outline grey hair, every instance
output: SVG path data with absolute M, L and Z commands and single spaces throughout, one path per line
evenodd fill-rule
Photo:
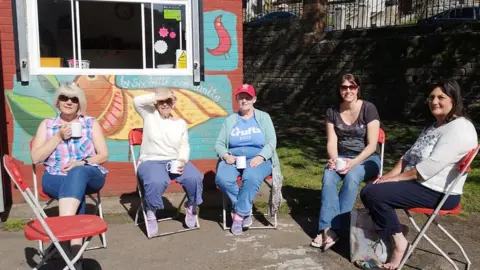
M 59 97 L 60 95 L 64 95 L 70 97 L 70 98 L 77 97 L 79 101 L 79 107 L 77 113 L 80 114 L 84 114 L 86 111 L 87 103 L 85 94 L 83 89 L 78 86 L 79 85 L 73 82 L 69 83 L 61 84 L 56 90 L 54 100 L 55 107 L 58 109 Z

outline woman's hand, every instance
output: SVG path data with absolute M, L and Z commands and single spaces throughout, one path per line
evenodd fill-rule
M 66 173 L 75 167 L 79 166 L 83 166 L 84 165 L 84 161 L 74 161 L 70 162 L 61 169 L 62 172 Z
M 232 155 L 227 153 L 227 155 L 226 153 L 223 157 L 223 159 L 226 163 L 230 165 L 234 163 L 235 163 L 236 159 L 235 156 Z
M 396 182 L 398 181 L 396 176 L 392 176 L 387 175 L 377 178 L 374 182 L 373 180 L 373 184 L 378 184 L 390 182 Z
M 66 140 L 70 139 L 72 132 L 70 125 L 64 123 L 60 128 L 57 134 L 61 139 Z
M 354 161 L 353 159 L 345 158 L 342 159 L 346 162 L 346 165 L 344 169 L 336 172 L 338 172 L 338 173 L 343 175 L 348 173 L 349 170 L 357 165 Z
M 186 164 L 186 161 L 182 159 L 178 159 L 178 162 L 180 162 L 180 165 L 178 166 L 178 170 L 177 170 L 179 174 L 183 174 L 184 169 Z
M 336 168 L 336 158 L 331 158 L 333 159 L 329 159 L 327 163 L 327 168 L 330 170 L 335 170 Z
M 253 158 L 250 162 L 250 167 L 252 168 L 256 167 L 265 161 L 263 157 L 261 156 L 257 156 Z

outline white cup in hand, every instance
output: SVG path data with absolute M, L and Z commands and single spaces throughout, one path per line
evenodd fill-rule
M 246 160 L 246 156 L 237 156 L 236 159 L 236 168 L 239 169 L 245 169 L 247 167 Z
M 341 171 L 345 169 L 347 165 L 347 161 L 345 159 L 341 158 L 337 158 L 336 163 L 336 171 Z
M 181 165 L 181 162 L 178 160 L 174 160 L 167 163 L 167 171 L 168 171 L 172 174 L 180 174 L 180 172 L 178 170 Z
M 75 138 L 79 138 L 82 137 L 82 127 L 81 123 L 77 122 L 73 122 L 72 124 L 71 122 L 71 137 Z

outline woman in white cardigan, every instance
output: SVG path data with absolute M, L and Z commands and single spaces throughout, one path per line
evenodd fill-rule
M 162 196 L 172 179 L 181 184 L 186 192 L 188 200 L 184 204 L 186 214 L 185 221 L 186 226 L 190 228 L 197 226 L 197 206 L 202 203 L 203 183 L 203 176 L 200 172 L 189 160 L 190 150 L 187 125 L 184 120 L 173 117 L 171 113 L 175 106 L 176 98 L 171 89 L 159 88 L 153 93 L 134 97 L 134 107 L 144 121 L 143 134 L 143 141 L 140 150 L 139 163 L 137 176 L 143 185 L 144 189 L 145 205 L 147 213 L 147 225 L 150 233 L 149 237 L 155 236 L 159 230 L 156 215 L 156 210 L 164 208 Z M 178 173 L 170 173 L 167 169 L 174 160 L 180 164 L 178 168 Z
M 428 100 L 430 110 L 436 121 L 425 128 L 411 148 L 406 152 L 391 171 L 367 186 L 361 191 L 361 200 L 370 213 L 378 235 L 384 236 L 391 235 L 393 242 L 393 253 L 390 260 L 381 267 L 385 269 L 396 269 L 399 265 L 410 244 L 402 233 L 402 229 L 394 209 L 423 208 L 435 208 L 444 195 L 450 184 L 458 175 L 456 164 L 471 150 L 478 146 L 478 137 L 474 126 L 465 116 L 464 109 L 459 85 L 453 80 L 445 80 L 432 85 Z M 463 176 L 457 184 L 443 206 L 443 210 L 451 210 L 459 204 L 466 176 Z

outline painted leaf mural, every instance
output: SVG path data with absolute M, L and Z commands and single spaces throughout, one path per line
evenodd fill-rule
M 15 119 L 15 120 L 29 135 L 34 136 L 37 128 L 43 119 L 53 117 L 56 115 L 56 112 L 51 105 L 40 99 L 33 97 L 22 95 L 16 94 L 12 92 L 6 92 L 6 96 Z
M 55 76 L 51 75 L 38 75 L 37 77 L 39 82 L 43 89 L 44 89 L 50 92 L 54 92 L 60 85 Z

